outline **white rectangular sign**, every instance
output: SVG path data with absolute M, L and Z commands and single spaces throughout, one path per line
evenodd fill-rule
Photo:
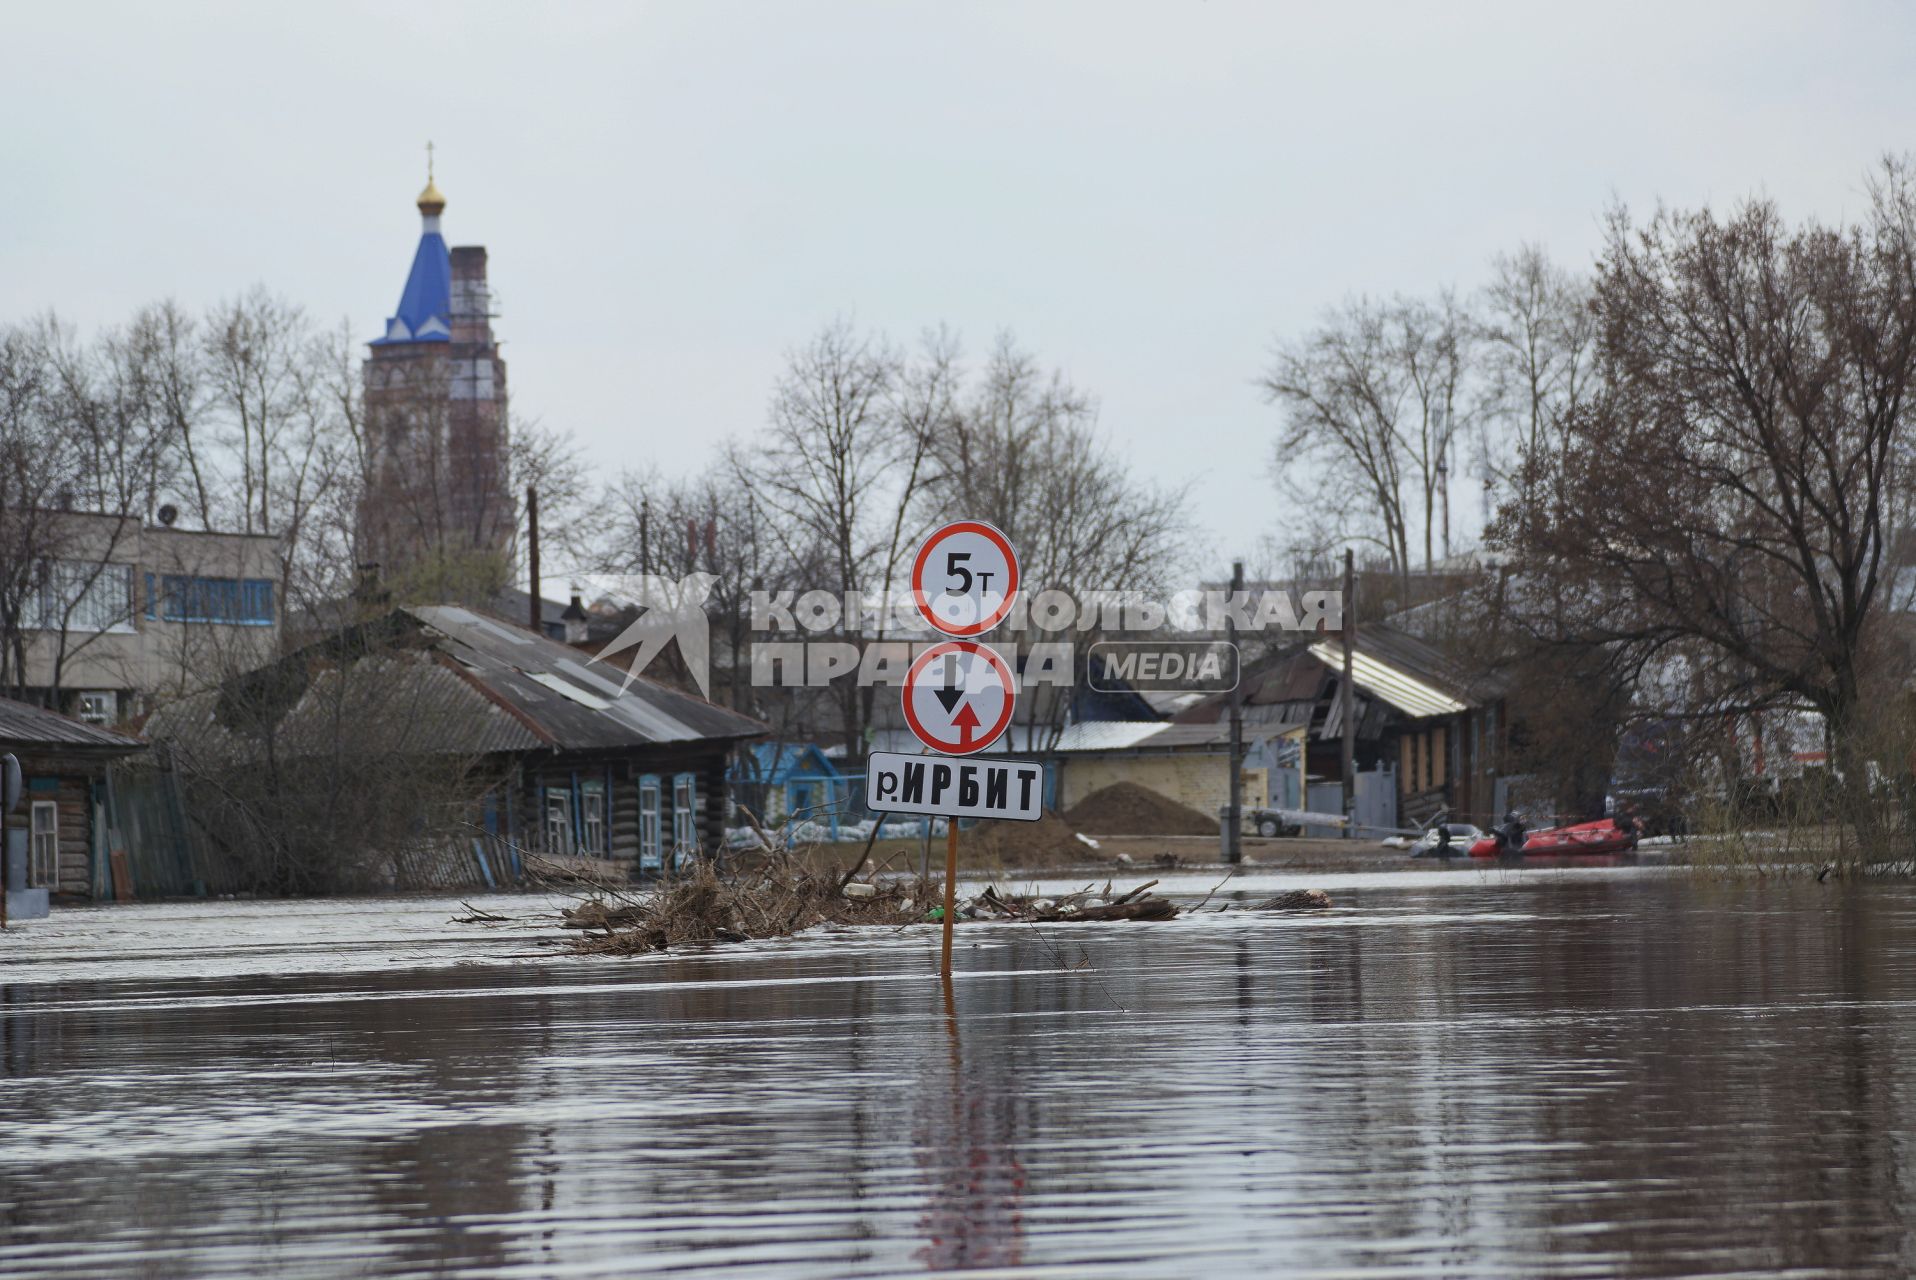
M 978 757 L 958 757 L 874 752 L 867 759 L 866 804 L 873 812 L 1032 821 L 1040 819 L 1043 808 L 1043 767 L 1039 762 Z

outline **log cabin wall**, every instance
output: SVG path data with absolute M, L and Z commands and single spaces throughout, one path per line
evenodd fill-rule
M 66 754 L 36 754 L 13 749 L 20 762 L 25 787 L 18 810 L 6 816 L 8 829 L 29 832 L 30 865 L 35 804 L 53 804 L 57 835 L 56 880 L 43 886 L 57 894 L 91 898 L 95 881 L 95 791 L 105 777 L 106 760 Z
M 646 748 L 628 753 L 588 753 L 555 755 L 525 765 L 525 818 L 520 824 L 522 846 L 538 853 L 562 852 L 602 858 L 636 875 L 643 869 L 641 794 L 645 779 L 656 779 L 659 790 L 658 825 L 661 862 L 669 868 L 692 856 L 711 855 L 723 847 L 727 797 L 728 745 L 714 742 L 691 749 Z M 675 780 L 685 773 L 694 776 L 696 849 L 675 849 Z M 547 822 L 547 795 L 555 790 L 565 795 L 572 820 L 572 847 L 556 851 L 550 847 Z M 580 839 L 586 829 L 583 806 L 589 805 L 592 781 L 603 786 L 606 843 L 603 849 L 585 850 Z

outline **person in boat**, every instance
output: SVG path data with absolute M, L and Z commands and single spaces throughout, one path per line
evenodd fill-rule
M 1526 834 L 1524 825 L 1514 809 L 1506 813 L 1503 825 L 1497 830 L 1502 852 L 1508 854 L 1522 853 Z
M 1447 858 L 1456 855 L 1452 843 L 1452 836 L 1446 814 L 1440 814 L 1436 826 L 1436 841 L 1431 855 L 1440 858 Z

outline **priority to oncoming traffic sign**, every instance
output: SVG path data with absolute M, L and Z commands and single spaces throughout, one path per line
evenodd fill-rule
M 939 528 L 926 538 L 914 560 L 910 584 L 916 608 L 931 626 L 947 634 L 961 637 L 981 635 L 1001 623 L 1011 612 L 1020 582 L 1017 556 L 1005 535 L 990 524 L 975 520 L 960 520 Z
M 867 758 L 866 805 L 874 812 L 1023 821 L 1036 821 L 1042 816 L 1043 768 L 1038 762 L 1000 759 L 949 759 L 944 757 L 875 752 Z

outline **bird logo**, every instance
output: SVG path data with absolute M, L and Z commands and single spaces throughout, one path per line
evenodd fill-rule
M 636 646 L 638 651 L 628 663 L 621 694 L 669 642 L 676 639 L 681 657 L 701 695 L 709 697 L 709 622 L 703 606 L 719 578 L 715 575 L 696 571 L 676 580 L 658 575 L 632 575 L 624 579 L 621 589 L 607 593 L 639 609 L 638 617 L 590 660 L 596 662 Z

